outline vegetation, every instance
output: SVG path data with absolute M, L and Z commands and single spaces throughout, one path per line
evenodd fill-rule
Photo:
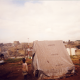
M 80 56 L 78 55 L 72 55 L 74 56 L 71 55 L 70 57 L 73 62 L 75 65 L 79 65 L 80 67 Z
M 21 65 L 22 63 L 22 58 L 16 58 L 12 59 L 10 58 L 6 60 L 5 59 L 5 63 L 15 63 L 20 62 L 16 65 Z M 32 62 L 32 60 L 27 58 L 26 61 L 27 64 L 31 64 Z
M 22 58 L 15 58 L 13 59 L 8 59 L 4 61 L 7 63 L 14 63 L 22 61 Z
M 33 61 L 28 61 L 27 64 L 31 64 L 32 62 Z
M 76 55 L 70 55 L 70 58 L 73 59 L 77 59 L 79 57 Z

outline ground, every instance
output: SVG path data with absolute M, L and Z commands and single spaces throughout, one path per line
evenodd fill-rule
M 22 69 L 22 67 L 21 62 L 16 62 L 18 63 L 7 63 L 0 65 L 0 80 L 23 80 Z M 65 77 L 64 77 L 61 79 L 58 80 L 80 80 L 80 65 L 78 65 L 76 64 L 75 67 L 75 74 L 71 76 Z M 31 65 L 32 64 L 28 63 L 29 73 L 27 77 L 27 80 L 37 80 L 37 78 L 33 76 L 33 74 L 31 70 Z M 74 61 L 73 63 L 77 63 L 79 61 Z M 49 80 L 51 79 L 46 79 Z M 53 80 L 52 78 L 51 80 Z

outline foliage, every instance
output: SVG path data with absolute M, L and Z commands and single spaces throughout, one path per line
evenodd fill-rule
M 28 61 L 27 64 L 31 64 L 32 62 L 33 61 Z
M 76 55 L 70 55 L 70 58 L 73 59 L 77 59 L 79 57 Z
M 21 59 L 23 58 L 16 58 L 12 59 L 8 59 L 4 61 L 7 63 L 15 63 L 23 60 Z

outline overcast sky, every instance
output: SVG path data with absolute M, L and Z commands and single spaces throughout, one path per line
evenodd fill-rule
M 80 40 L 80 1 L 58 1 L 60 0 L 54 1 L 46 1 L 48 0 L 41 1 L 37 1 L 31 0 L 33 1 L 19 0 L 0 0 L 0 43 L 7 43 L 15 41 L 26 42 L 28 42 L 28 38 L 29 38 L 29 42 L 32 42 L 36 40 L 62 40 L 66 41 L 70 40 L 74 41 L 75 40 Z

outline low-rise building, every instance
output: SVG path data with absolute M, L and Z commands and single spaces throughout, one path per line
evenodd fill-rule
M 73 42 L 78 45 L 79 43 L 80 45 L 80 40 L 77 40 Z
M 78 50 L 75 50 L 75 54 L 78 55 L 80 55 L 80 49 L 76 49 Z

